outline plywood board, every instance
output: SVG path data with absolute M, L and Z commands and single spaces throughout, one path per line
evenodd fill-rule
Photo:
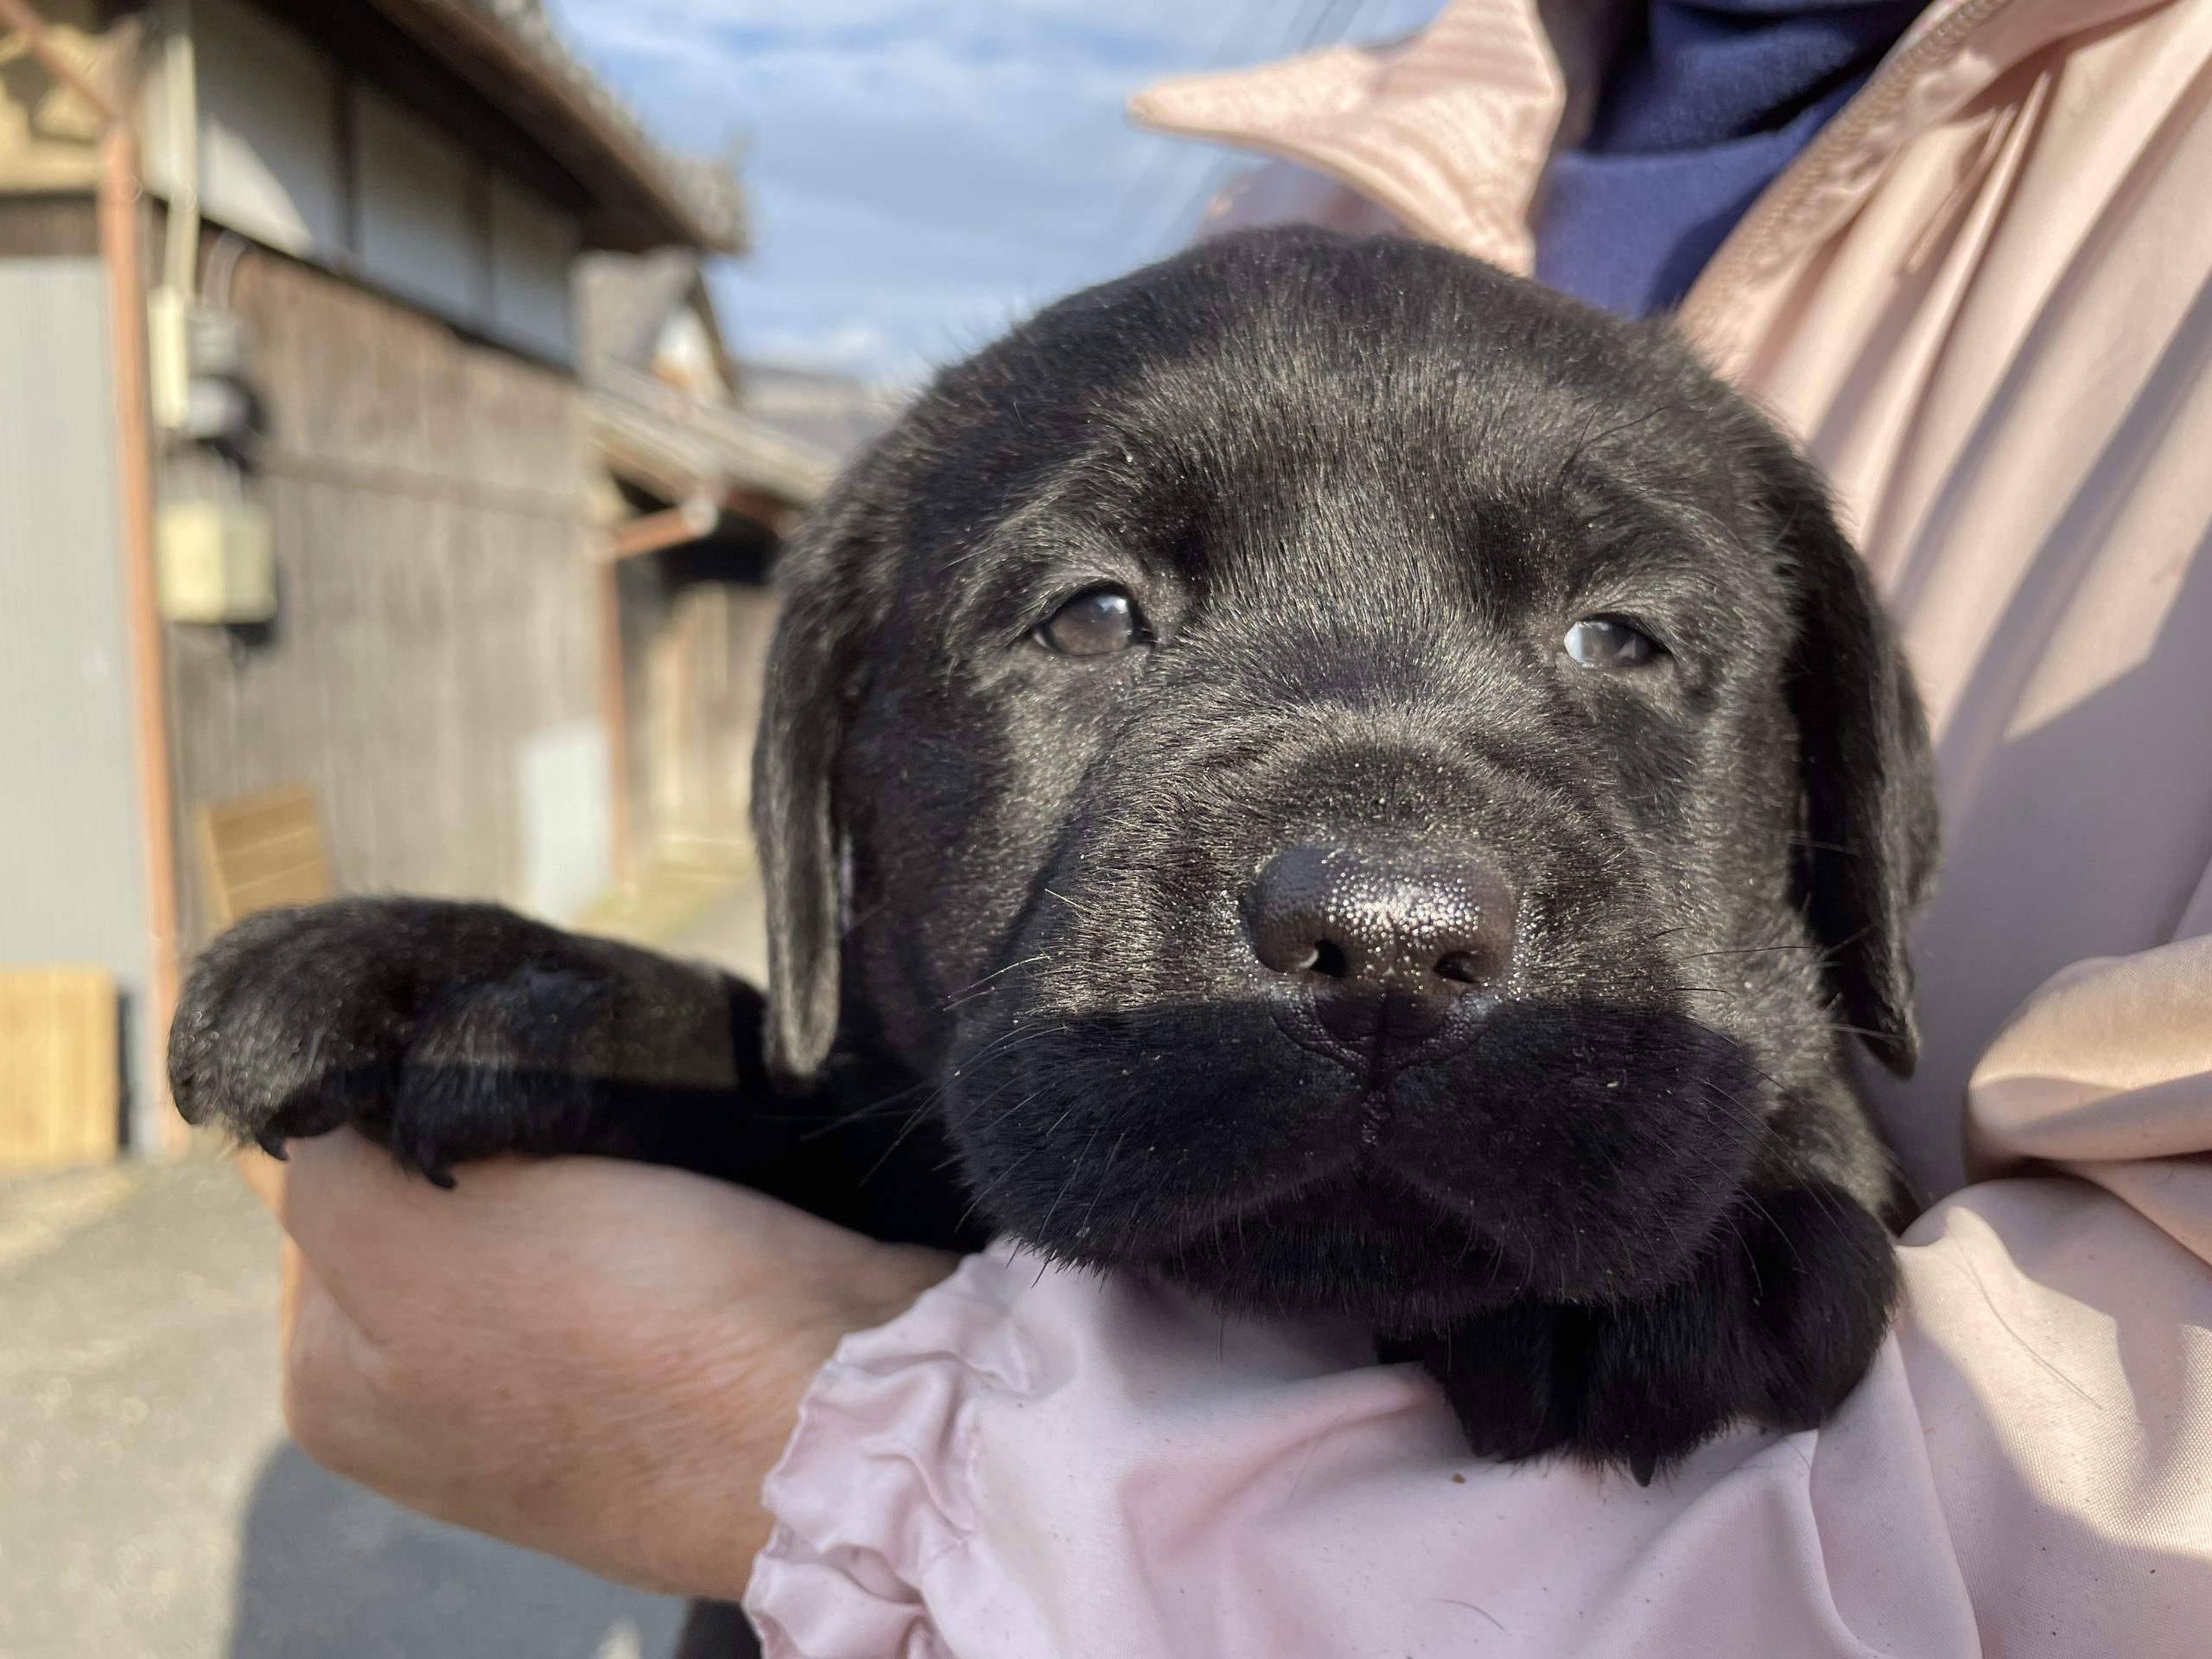
M 218 931 L 261 910 L 317 902 L 333 896 L 334 888 L 314 796 L 306 787 L 295 785 L 203 806 L 199 812 L 199 842 L 211 926 Z
M 0 1173 L 52 1169 L 112 1159 L 118 1150 L 121 1061 L 117 985 L 112 975 L 95 968 L 0 969 Z

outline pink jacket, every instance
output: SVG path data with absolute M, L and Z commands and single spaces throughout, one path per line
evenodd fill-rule
M 1936 1204 L 1904 1238 L 1905 1309 L 1873 1375 L 1833 1424 L 1805 1435 L 1737 1434 L 1649 1491 L 1563 1465 L 1509 1469 L 1467 1459 L 1444 1408 L 1416 1375 L 1370 1365 L 1354 1332 L 1237 1326 L 1158 1287 L 1045 1273 L 1007 1249 L 976 1259 L 896 1323 L 851 1339 L 818 1381 L 767 1497 L 780 1522 L 747 1599 L 772 1659 L 1243 1659 L 1461 1654 L 2140 1659 L 2212 1652 L 2212 0 L 1943 0 L 1744 221 L 1688 297 L 1683 322 L 1715 364 L 1777 410 L 1829 470 L 1905 630 L 1936 726 L 1948 835 L 1943 887 L 1918 937 L 1925 1040 L 1919 1078 L 1880 1096 L 1889 1129 Z M 1548 149 L 1585 118 L 1605 4 L 1519 0 L 1459 0 L 1415 41 L 1164 86 L 1136 100 L 1142 121 L 1278 157 L 1223 203 L 1217 222 L 1289 217 L 1405 228 L 1525 270 L 1529 207 Z

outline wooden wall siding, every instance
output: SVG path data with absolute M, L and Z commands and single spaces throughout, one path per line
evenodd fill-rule
M 657 851 L 653 826 L 653 792 L 651 767 L 652 721 L 649 683 L 653 642 L 667 626 L 672 596 L 658 557 L 648 556 L 619 561 L 616 569 L 626 736 L 623 754 L 627 775 L 620 781 L 626 796 L 632 840 L 632 877 L 640 875 Z
M 751 855 L 750 785 L 763 671 L 778 610 L 770 589 L 723 582 L 696 582 L 672 593 L 664 626 L 652 640 L 646 659 L 645 739 L 652 848 L 661 858 L 676 862 L 723 862 Z
M 259 470 L 245 484 L 272 512 L 278 569 L 280 613 L 265 631 L 171 626 L 168 641 L 181 847 L 192 846 L 189 816 L 200 804 L 302 780 L 321 803 L 335 880 L 349 891 L 403 890 L 522 899 L 521 756 L 534 734 L 595 717 L 592 540 L 586 501 L 587 425 L 580 390 L 565 378 L 306 266 L 256 251 L 237 271 L 232 303 L 248 324 L 251 378 L 266 406 L 267 445 Z M 165 466 L 164 490 L 176 495 L 238 487 L 221 464 L 186 457 Z M 212 912 L 200 873 L 186 860 L 181 903 L 192 944 L 205 943 Z M 606 810 L 604 798 L 576 803 L 578 811 Z
M 94 200 L 88 194 L 52 195 L 0 195 L 0 258 L 46 257 L 98 258 L 99 249 Z

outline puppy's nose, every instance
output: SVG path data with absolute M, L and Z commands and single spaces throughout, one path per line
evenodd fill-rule
M 1286 849 L 1269 861 L 1244 899 L 1243 910 L 1255 953 L 1268 969 L 1308 984 L 1322 1025 L 1340 1041 L 1364 1047 L 1419 1040 L 1440 1030 L 1459 997 L 1495 988 L 1510 967 L 1517 912 L 1516 897 L 1502 874 L 1478 855 L 1441 849 L 1302 845 Z

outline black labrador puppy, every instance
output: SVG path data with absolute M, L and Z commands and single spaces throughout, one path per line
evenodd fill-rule
M 370 899 L 254 918 L 213 946 L 194 972 L 171 1039 L 178 1102 L 269 1146 L 355 1122 L 432 1180 L 492 1152 L 612 1154 L 678 1164 L 745 1182 L 880 1236 L 966 1248 L 1003 1230 L 1065 1262 L 1152 1274 L 1250 1314 L 1348 1312 L 1437 1376 L 1477 1452 L 1519 1459 L 1556 1450 L 1649 1476 L 1737 1419 L 1791 1430 L 1821 1421 L 1870 1365 L 1892 1306 L 1890 1165 L 1853 1090 L 1852 1039 L 1902 1072 L 1916 1052 L 1906 925 L 1929 887 L 1936 839 L 1925 723 L 1889 626 L 1811 469 L 1663 327 L 1626 324 L 1433 246 L 1295 230 L 1228 238 L 1060 303 L 940 379 L 849 477 L 791 550 L 760 747 L 756 810 L 771 920 L 772 991 L 480 906 Z

